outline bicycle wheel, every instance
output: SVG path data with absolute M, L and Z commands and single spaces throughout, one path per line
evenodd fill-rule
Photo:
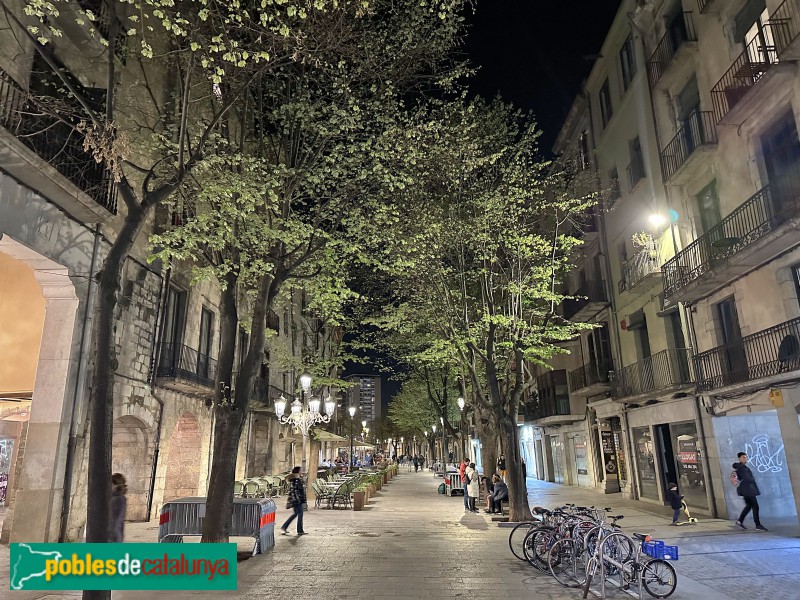
M 560 539 L 553 544 L 547 556 L 548 567 L 551 574 L 563 587 L 581 587 L 586 579 L 586 565 L 585 556 L 577 543 L 571 539 Z
M 645 589 L 652 597 L 661 599 L 671 597 L 677 586 L 677 575 L 673 566 L 667 561 L 660 559 L 652 559 L 642 565 L 642 582 Z
M 547 572 L 547 555 L 552 545 L 555 541 L 555 531 L 551 528 L 538 528 L 531 531 L 526 535 L 524 543 L 524 554 L 527 561 L 533 566 L 543 572 Z
M 526 535 L 533 527 L 536 524 L 532 522 L 522 522 L 513 528 L 509 536 L 509 546 L 514 556 L 520 560 L 526 560 L 524 553 L 524 540 Z
M 603 556 L 611 559 L 617 563 L 624 563 L 635 557 L 635 551 L 633 543 L 627 537 L 613 536 L 606 539 L 602 542 L 602 552 Z M 612 576 L 618 574 L 618 568 L 613 564 L 604 560 L 606 574 Z

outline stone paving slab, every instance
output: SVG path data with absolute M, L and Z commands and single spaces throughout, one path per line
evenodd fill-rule
M 426 473 L 405 473 L 382 489 L 364 512 L 316 509 L 305 514 L 306 537 L 277 535 L 275 550 L 240 562 L 237 592 L 114 592 L 114 600 L 229 598 L 289 600 L 311 598 L 315 600 L 371 598 L 400 599 L 455 598 L 474 600 L 532 597 L 543 600 L 579 599 L 583 595 L 577 590 L 566 589 L 511 555 L 507 541 L 510 530 L 491 522 L 488 515 L 464 513 L 462 498 L 437 495 L 436 487 L 441 481 Z M 671 597 L 677 600 L 751 600 L 762 598 L 785 600 L 800 598 L 800 530 L 792 523 L 783 524 L 768 533 L 735 530 L 729 521 L 703 518 L 697 526 L 670 528 L 671 511 L 577 488 L 528 480 L 532 504 L 553 506 L 569 502 L 610 507 L 627 517 L 621 522 L 628 531 L 643 531 L 680 546 L 681 559 L 673 563 L 679 574 L 678 591 Z M 77 594 L 8 592 L 8 547 L 0 545 L 0 598 L 27 600 L 76 598 Z M 126 531 L 129 541 L 156 541 L 157 527 L 154 523 L 129 524 Z M 236 539 L 241 551 L 252 549 L 252 539 Z M 288 515 L 279 504 L 277 525 Z M 628 598 L 619 592 L 609 598 Z

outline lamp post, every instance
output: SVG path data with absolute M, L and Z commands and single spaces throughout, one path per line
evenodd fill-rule
M 426 450 L 427 450 L 429 445 L 428 436 L 428 431 L 426 430 L 425 429 L 424 433 L 426 440 L 425 444 L 426 446 Z
M 436 461 L 436 451 L 435 446 L 436 440 L 435 436 L 437 427 L 434 423 L 431 427 L 432 431 L 432 439 L 431 437 L 433 444 L 433 458 L 434 464 Z
M 446 467 L 449 456 L 447 445 L 446 428 L 444 424 L 444 418 L 440 416 L 440 420 L 442 428 L 442 435 L 443 445 L 442 456 L 443 468 L 446 473 Z
M 348 471 L 351 470 L 354 465 L 353 456 L 354 447 L 353 428 L 353 421 L 356 410 L 356 407 L 351 405 L 348 409 L 348 412 L 350 416 L 350 444 L 349 463 L 349 467 Z
M 301 375 L 300 380 L 302 390 L 301 395 L 302 401 L 295 400 L 291 405 L 291 413 L 285 416 L 286 400 L 282 394 L 275 402 L 275 412 L 280 424 L 288 424 L 301 432 L 303 438 L 302 459 L 302 472 L 306 473 L 306 456 L 307 438 L 312 426 L 319 423 L 329 423 L 337 405 L 329 395 L 325 402 L 325 415 L 320 412 L 321 400 L 312 398 L 306 403 L 305 396 L 311 388 L 312 376 L 306 372 Z
M 466 451 L 463 428 L 465 401 L 463 397 L 458 397 L 457 402 L 460 411 L 459 432 L 461 440 L 461 446 L 462 458 L 466 459 Z

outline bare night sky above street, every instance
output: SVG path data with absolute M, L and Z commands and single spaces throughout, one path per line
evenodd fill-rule
M 502 97 L 524 110 L 533 110 L 544 136 L 542 151 L 549 151 L 573 100 L 593 63 L 592 57 L 598 53 L 619 5 L 619 0 L 563 0 L 559 2 L 544 2 L 540 0 L 477 0 L 474 14 L 468 16 L 471 28 L 464 48 L 472 63 L 481 67 L 469 86 L 475 93 L 491 98 L 499 91 Z

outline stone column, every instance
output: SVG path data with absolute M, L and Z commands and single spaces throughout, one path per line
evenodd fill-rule
M 45 318 L 24 455 L 13 510 L 13 519 L 10 542 L 39 542 L 58 541 L 66 455 L 70 416 L 64 410 L 72 363 L 78 358 L 71 358 L 73 335 L 78 300 L 65 268 L 57 271 L 41 270 L 35 272 L 45 298 Z

